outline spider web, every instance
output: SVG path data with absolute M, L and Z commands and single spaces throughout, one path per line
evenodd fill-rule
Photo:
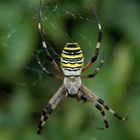
M 59 57 L 64 46 L 67 42 L 78 42 L 81 47 L 82 47 L 83 51 L 84 51 L 85 46 L 81 44 L 86 44 L 86 48 L 94 49 L 93 48 L 94 45 L 95 47 L 96 40 L 97 38 L 96 37 L 98 33 L 97 28 L 96 21 L 94 18 L 94 14 L 90 11 L 88 10 L 84 13 L 77 9 L 77 7 L 73 8 L 72 4 L 67 1 L 66 1 L 64 5 L 66 6 L 63 6 L 58 3 L 51 5 L 52 4 L 46 6 L 43 11 L 43 19 L 42 19 L 46 33 L 50 33 L 53 36 L 58 38 L 55 40 L 57 41 L 54 45 L 56 50 L 58 49 L 59 54 L 56 53 L 53 48 L 53 52 Z M 48 40 L 55 42 L 53 37 L 51 39 L 50 36 Z M 56 31 L 62 36 L 58 37 L 58 36 L 59 35 L 55 34 L 55 30 Z M 90 15 L 93 14 L 92 16 Z M 61 46 L 58 45 L 60 44 Z
M 51 47 L 49 47 L 50 52 L 57 62 L 59 64 L 61 52 L 63 49 L 64 45 L 68 42 L 78 42 L 82 49 L 84 54 L 85 59 L 85 63 L 90 59 L 94 52 L 97 40 L 98 32 L 98 27 L 96 21 L 95 16 L 92 10 L 90 10 L 89 6 L 83 7 L 83 9 L 79 9 L 78 3 L 68 1 L 64 1 L 63 5 L 57 1 L 55 2 L 49 2 L 43 1 L 42 4 L 42 21 L 46 35 L 47 40 Z M 30 74 L 33 73 L 39 76 L 36 76 L 36 80 L 31 82 L 32 83 L 25 81 L 26 82 L 17 81 L 13 81 L 17 84 L 23 86 L 35 86 L 38 82 L 40 80 L 45 77 L 39 66 L 37 62 L 36 56 L 37 54 L 40 58 L 43 65 L 44 64 L 51 72 L 53 69 L 50 65 L 48 59 L 47 61 L 46 56 L 43 49 L 41 45 L 41 39 L 36 46 L 36 48 L 29 48 L 34 50 L 31 55 L 32 57 L 31 62 L 28 63 L 30 64 L 19 66 L 24 69 L 23 70 Z M 36 7 L 32 5 L 28 5 L 29 10 L 37 11 L 36 12 L 33 17 L 28 17 L 25 22 L 22 23 L 22 25 L 26 25 L 32 22 L 35 22 L 35 26 L 36 26 L 35 30 L 39 30 L 37 28 L 37 23 L 38 7 Z M 20 29 L 16 27 L 15 27 L 11 24 L 8 25 L 9 28 L 9 32 L 6 37 L 7 40 L 10 40 Z M 22 1 L 14 1 L 14 5 L 19 5 L 17 4 L 21 3 L 23 7 L 27 5 L 22 3 Z M 21 48 L 23 46 L 17 39 L 17 42 Z M 4 43 L 3 46 L 8 48 L 8 44 Z M 11 46 L 11 49 L 17 49 L 13 47 L 15 46 Z M 7 79 L 10 81 L 9 77 Z
M 90 10 L 85 7 L 82 9 L 79 8 L 78 4 L 72 3 L 69 1 L 65 1 L 64 6 L 57 2 L 55 3 L 49 3 L 43 2 L 42 7 L 42 21 L 44 28 L 44 30 L 47 36 L 46 37 L 48 41 L 52 48 L 48 48 L 54 58 L 57 62 L 59 64 L 61 52 L 66 43 L 71 42 L 77 42 L 80 46 L 84 54 L 85 63 L 87 63 L 91 58 L 94 52 L 97 41 L 98 33 L 98 28 L 95 17 L 94 13 Z M 35 46 L 29 48 L 29 51 L 33 53 L 30 54 L 30 62 L 28 59 L 27 63 L 19 66 L 23 74 L 23 78 L 17 77 L 13 78 L 9 77 L 4 73 L 4 78 L 7 83 L 12 84 L 18 87 L 37 89 L 37 88 L 42 89 L 52 86 L 54 78 L 45 75 L 42 71 L 40 67 L 37 62 L 36 55 L 38 55 L 43 65 L 50 71 L 54 70 L 47 59 L 46 60 L 46 55 L 41 44 L 41 39 L 39 39 Z M 30 11 L 37 11 L 33 15 L 26 18 L 25 22 L 22 22 L 22 26 L 26 26 L 30 24 L 34 23 L 35 28 L 34 29 L 38 36 L 38 31 L 37 27 L 38 27 L 37 23 L 38 19 L 38 4 L 37 7 L 32 5 L 28 5 Z M 6 37 L 7 42 L 12 39 L 19 31 L 21 34 L 22 29 L 15 26 L 9 23 L 9 31 Z M 54 86 L 47 92 L 53 93 L 57 88 L 56 86 L 60 84 L 56 79 Z M 17 41 L 18 47 L 24 47 L 22 43 L 18 39 Z M 7 91 L 3 95 L 6 96 L 10 96 L 8 89 L 3 89 Z M 2 46 L 8 48 L 9 45 L 6 41 Z M 9 49 L 16 50 L 17 48 L 11 45 Z M 43 92 L 41 94 L 39 91 L 39 99 L 42 96 Z M 21 1 L 15 1 L 15 5 L 19 5 L 17 4 Z M 22 7 L 27 6 L 26 4 L 21 3 Z M 22 53 L 21 51 L 16 53 Z
M 63 3 L 59 1 L 55 1 L 55 0 L 47 2 L 44 0 L 42 4 L 42 22 L 44 26 L 44 30 L 46 34 L 46 38 L 50 45 L 49 50 L 54 58 L 57 62 L 59 64 L 61 52 L 63 48 L 67 42 L 77 42 L 80 46 L 83 51 L 85 60 L 85 65 L 89 61 L 95 51 L 95 47 L 97 42 L 98 32 L 98 28 L 94 13 L 89 9 L 91 2 L 96 8 L 96 4 L 92 1 L 88 0 L 89 4 L 80 6 L 81 2 L 77 3 L 75 1 L 71 1 L 65 0 Z M 23 64 L 19 65 L 22 75 L 18 80 L 18 76 L 13 78 L 9 77 L 8 73 L 10 72 L 8 68 L 6 73 L 4 70 L 3 75 L 2 73 L 5 84 L 6 83 L 3 87 L 5 88 L 3 91 L 0 90 L 0 94 L 3 92 L 4 96 L 9 94 L 10 89 L 6 90 L 13 84 L 18 87 L 25 87 L 35 89 L 46 89 L 46 87 L 51 87 L 47 92 L 48 96 L 50 92 L 51 96 L 57 88 L 56 86 L 59 85 L 59 81 L 53 79 L 43 73 L 40 67 L 37 62 L 36 55 L 38 55 L 41 60 L 42 64 L 50 71 L 54 70 L 47 59 L 45 53 L 41 44 L 41 39 L 39 39 L 39 35 L 37 27 L 38 17 L 37 19 L 39 3 L 38 2 L 34 5 L 29 2 L 27 2 L 20 0 L 14 0 L 14 6 L 18 9 L 23 9 L 28 7 L 29 11 L 26 12 L 30 14 L 26 17 L 24 22 L 20 22 L 23 15 L 19 15 L 18 20 L 14 23 L 8 23 L 8 33 L 4 37 L 4 41 L 0 42 L 2 44 L 1 47 L 3 49 L 7 48 L 9 52 L 12 50 L 16 50 L 17 54 L 21 54 L 22 56 L 22 51 L 17 48 L 24 48 L 22 41 L 15 37 L 18 32 L 21 34 L 24 33 L 22 27 L 27 26 L 32 27 L 32 29 L 38 37 L 35 38 L 32 33 L 32 41 L 29 42 L 36 42 L 30 45 L 29 51 L 30 53 L 27 57 Z M 131 92 L 126 96 L 131 96 L 134 94 L 138 93 L 139 89 L 138 81 L 140 81 L 139 74 L 130 84 L 129 80 L 126 85 L 130 87 Z M 112 26 L 111 23 L 107 25 L 103 22 L 97 7 L 96 10 L 99 17 L 101 24 L 110 27 Z M 97 87 L 92 81 L 90 86 L 92 87 L 92 85 L 96 86 L 95 89 L 103 91 L 96 93 L 106 93 L 108 92 Z M 12 44 L 8 43 L 14 38 L 17 44 L 16 47 Z M 125 20 L 125 16 L 122 20 L 114 19 L 116 24 Z M 93 112 L 87 114 L 93 121 Z M 103 42 L 104 46 L 106 46 L 106 50 L 110 46 L 104 45 L 107 42 Z M 102 78 L 104 83 L 100 85 L 103 85 L 107 81 Z M 103 94 L 102 97 L 106 99 L 106 94 Z M 15 25 L 21 23 L 21 27 L 17 26 Z M 41 91 L 35 94 L 40 94 L 40 99 L 41 97 Z M 110 86 L 108 82 L 108 85 L 104 85 L 108 88 L 110 88 L 106 86 Z M 128 110 L 132 110 L 130 105 Z M 101 50 L 105 51 L 103 46 Z M 126 89 L 123 86 L 121 90 Z M 17 13 L 16 9 L 13 13 Z M 102 58 L 102 52 L 100 54 Z M 98 80 L 97 83 L 101 83 Z M 104 86 L 103 89 L 107 89 Z M 93 124 L 97 126 L 101 126 L 99 125 Z M 42 90 L 42 95 L 44 91 Z M 97 60 L 100 61 L 100 58 Z M 96 64 L 98 65 L 98 61 Z M 4 87 L 6 84 L 6 88 Z M 30 30 L 30 28 L 27 29 Z
M 47 2 L 42 0 L 42 21 L 46 35 L 47 35 L 46 38 L 51 46 L 49 49 L 52 55 L 59 65 L 60 58 L 59 60 L 59 58 L 63 49 L 64 45 L 68 42 L 78 42 L 78 43 L 82 49 L 84 54 L 85 64 L 89 61 L 95 50 L 95 47 L 97 42 L 98 32 L 98 28 L 94 13 L 93 12 L 90 8 L 91 6 L 96 7 L 96 2 L 90 0 L 85 4 L 77 3 L 74 1 L 63 1 L 63 3 L 60 1 L 49 1 Z M 27 75 L 31 75 L 33 79 L 30 80 L 32 81 L 24 80 L 25 79 L 20 80 L 16 79 L 16 80 L 11 79 L 5 75 L 4 76 L 5 79 L 20 86 L 35 86 L 43 80 L 46 79 L 46 81 L 51 79 L 52 78 L 46 77 L 43 73 L 40 67 L 37 62 L 36 56 L 37 54 L 40 58 L 42 63 L 48 70 L 53 71 L 53 69 L 47 59 L 42 46 L 41 44 L 41 40 L 40 39 L 36 44 L 35 46 L 29 48 L 30 52 L 32 52 L 32 54 L 30 54 L 30 62 L 29 59 L 25 65 L 20 65 L 21 69 L 23 69 Z M 29 3 L 28 4 L 21 1 L 15 0 L 14 3 L 15 7 L 21 9 L 25 7 L 25 8 L 29 7 L 29 11 L 34 11 L 31 15 L 27 16 L 25 21 L 21 23 L 24 25 L 33 24 L 34 26 L 34 32 L 39 36 L 38 30 L 37 28 L 38 14 L 38 10 L 39 4 L 37 1 L 36 6 Z M 10 23 L 9 22 L 8 29 L 9 31 L 6 37 L 7 42 L 9 40 L 18 33 L 22 29 L 15 26 L 14 26 Z M 99 17 L 100 21 L 102 25 L 105 24 L 102 20 L 101 16 L 99 13 L 98 8 L 95 8 L 96 11 Z M 19 40 L 18 39 L 16 43 L 17 43 L 19 47 L 24 47 L 22 43 L 21 44 Z M 8 42 L 6 45 L 6 42 L 2 42 L 4 47 L 8 48 Z M 10 48 L 14 50 L 18 49 L 11 45 Z M 46 86 L 44 81 L 43 83 L 42 83 L 38 86 Z M 105 26 L 107 26 L 111 27 L 111 23 Z M 101 51 L 103 50 L 104 52 L 104 47 L 101 47 Z M 102 53 L 100 53 L 100 54 L 102 58 Z M 81 4 L 83 6 L 78 6 Z M 97 60 L 100 61 L 100 58 Z M 98 65 L 98 61 L 96 64 Z M 19 21 L 16 22 L 20 22 L 20 19 Z M 34 42 L 34 40 L 31 41 Z M 20 16 L 19 19 L 21 18 Z M 120 21 L 115 21 L 118 22 Z

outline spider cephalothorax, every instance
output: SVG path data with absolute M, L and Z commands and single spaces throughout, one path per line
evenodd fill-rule
M 58 104 L 64 96 L 72 97 L 77 99 L 79 100 L 83 100 L 88 102 L 92 102 L 98 111 L 99 110 L 103 118 L 105 124 L 105 128 L 109 128 L 108 122 L 105 115 L 105 109 L 121 120 L 125 120 L 128 118 L 123 118 L 116 114 L 104 101 L 93 92 L 85 86 L 82 84 L 81 79 L 93 78 L 98 72 L 102 66 L 104 61 L 102 59 L 101 62 L 93 72 L 93 73 L 86 75 L 81 75 L 90 68 L 97 59 L 99 52 L 102 36 L 102 28 L 97 15 L 95 11 L 94 12 L 97 22 L 99 30 L 99 34 L 94 55 L 86 66 L 84 66 L 84 59 L 82 51 L 78 43 L 66 43 L 66 44 L 62 52 L 60 62 L 60 66 L 58 65 L 57 64 L 51 55 L 48 50 L 48 45 L 47 47 L 46 39 L 42 24 L 41 23 L 41 0 L 40 1 L 39 15 L 38 20 L 39 20 L 38 25 L 39 32 L 42 40 L 42 45 L 46 53 L 47 57 L 51 64 L 56 70 L 58 74 L 55 74 L 47 70 L 42 64 L 38 57 L 37 56 L 38 62 L 38 63 L 41 67 L 43 72 L 50 76 L 58 78 L 63 80 L 62 86 L 59 88 L 49 101 L 46 107 L 44 108 L 43 113 L 41 117 L 40 122 L 38 126 L 38 130 L 37 133 L 39 134 L 44 126 L 48 118 L 55 109 Z
M 77 94 L 79 89 L 81 85 L 81 80 L 80 76 L 74 77 L 76 76 L 72 76 L 68 77 L 64 77 L 64 85 L 67 90 L 68 94 L 72 94 L 71 95 Z

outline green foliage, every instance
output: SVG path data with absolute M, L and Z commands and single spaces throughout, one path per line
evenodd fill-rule
M 103 131 L 96 129 L 96 126 L 103 126 L 103 121 L 98 111 L 90 104 L 84 104 L 73 99 L 64 98 L 56 110 L 49 119 L 42 135 L 38 136 L 36 133 L 37 127 L 43 107 L 45 106 L 50 98 L 55 92 L 61 84 L 62 82 L 53 78 L 48 77 L 42 73 L 36 59 L 35 55 L 38 53 L 48 69 L 52 70 L 52 67 L 50 66 L 43 53 L 37 27 L 37 18 L 39 2 L 32 0 L 21 0 L 7 1 L 1 0 L 0 3 L 0 140 L 61 140 L 65 139 L 70 140 L 126 140 L 140 140 L 140 135 L 139 131 L 140 129 L 139 120 L 140 116 L 140 112 L 139 108 L 140 104 L 139 100 L 140 98 L 139 90 L 140 82 L 140 67 L 139 63 L 140 57 L 140 40 L 139 36 L 140 26 L 140 20 L 139 16 L 140 10 L 140 1 L 122 0 L 95 1 L 89 0 L 51 0 L 43 3 L 43 23 L 47 34 L 47 38 L 51 43 L 54 49 L 59 55 L 63 48 L 66 42 L 78 42 L 82 48 L 84 53 L 86 62 L 90 59 L 95 49 L 98 33 L 96 22 L 93 14 L 88 7 L 94 5 L 98 14 L 104 31 L 100 57 L 101 57 L 104 52 L 105 62 L 104 66 L 97 76 L 94 78 L 83 82 L 84 84 L 102 98 L 115 110 L 120 114 L 129 116 L 129 120 L 125 122 L 119 121 L 107 112 L 106 111 L 107 117 L 110 123 L 110 129 Z M 54 55 L 55 59 L 59 63 L 58 57 Z M 88 71 L 92 72 L 95 67 L 94 67 Z

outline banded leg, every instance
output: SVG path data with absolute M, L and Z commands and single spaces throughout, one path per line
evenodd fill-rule
M 104 121 L 105 127 L 105 128 L 109 128 L 109 125 L 106 117 L 105 112 L 102 106 L 101 106 L 97 103 L 98 95 L 97 97 L 95 93 L 94 93 L 86 87 L 83 85 L 81 85 L 79 92 L 79 93 L 78 97 L 84 100 L 85 101 L 84 97 L 85 99 L 86 97 L 86 100 L 93 103 L 97 110 L 99 110 L 101 114 Z
M 52 77 L 54 77 L 54 74 L 49 71 L 44 67 L 39 58 L 37 54 L 36 57 L 36 58 L 39 65 L 44 73 Z
M 62 85 L 53 96 L 50 100 L 47 105 L 44 109 L 41 117 L 40 122 L 38 126 L 37 134 L 40 134 L 42 129 L 44 126 L 48 118 L 52 113 L 55 109 L 58 104 L 61 100 L 65 94 L 66 93 L 66 89 L 65 89 L 64 85 Z
M 97 76 L 98 71 L 99 72 L 103 65 L 104 61 L 103 58 L 100 63 L 93 72 L 92 74 L 86 75 L 82 75 L 81 77 L 82 79 L 93 78 L 96 74 Z
M 83 95 L 83 92 L 79 91 L 77 95 L 68 95 L 68 96 L 73 98 L 77 98 L 78 102 L 79 100 L 83 100 L 85 102 L 89 101 L 87 102 L 93 102 L 94 106 L 95 106 L 97 110 L 99 110 L 101 114 L 104 121 L 105 127 L 106 128 L 109 128 L 109 125 L 106 117 L 105 112 L 101 106 L 97 103 L 94 103 L 95 102 L 88 99 L 89 98 L 91 97 L 85 97 L 87 96 Z M 99 129 L 104 129 L 104 128 L 96 127 Z M 96 102 L 96 100 L 94 101 Z
M 37 61 L 43 72 L 49 76 L 58 78 L 59 79 L 63 79 L 63 77 L 60 73 L 56 74 L 51 73 L 53 72 L 48 71 L 48 70 L 41 62 L 38 56 L 39 55 L 36 55 Z
M 48 59 L 52 65 L 57 71 L 62 73 L 61 69 L 57 64 L 49 52 L 48 49 L 47 43 L 45 38 L 45 34 L 43 28 L 43 26 L 41 22 L 41 15 L 42 15 L 41 11 L 42 5 L 41 4 L 41 0 L 40 1 L 39 11 L 38 18 L 38 30 L 42 40 L 42 45 L 45 50 L 46 54 Z
M 100 98 L 94 93 L 82 84 L 77 95 L 78 96 L 69 96 L 73 98 L 78 98 L 79 100 L 83 100 L 84 102 L 86 101 L 94 103 L 96 108 L 99 110 L 100 110 L 104 120 L 105 126 L 107 128 L 109 127 L 108 122 L 107 122 L 103 108 L 104 108 L 114 115 L 116 117 L 121 120 L 123 120 L 123 121 L 128 119 L 129 118 L 125 118 L 121 117 L 110 108 L 109 107 L 109 106 L 105 104 L 103 100 Z
M 120 116 L 106 104 L 102 99 L 98 97 L 98 101 L 97 99 L 98 103 L 99 103 L 107 110 L 112 114 L 119 119 L 125 121 L 123 120 L 128 120 L 128 117 L 124 117 L 126 118 Z
M 96 46 L 95 53 L 94 55 L 88 63 L 83 69 L 82 72 L 84 72 L 88 70 L 95 62 L 97 59 L 99 52 L 99 51 L 101 44 L 102 37 L 103 33 L 101 25 L 99 21 L 99 19 L 95 10 L 93 10 L 93 11 L 95 15 L 98 26 L 99 31 L 98 38 Z
M 101 106 L 97 103 L 94 104 L 95 106 L 100 112 L 103 118 L 105 126 L 105 128 L 109 128 L 109 126 L 108 122 L 106 118 L 105 112 Z
M 86 101 L 97 102 L 101 105 L 112 114 L 116 117 L 121 120 L 127 120 L 128 118 L 127 117 L 125 118 L 120 116 L 113 110 L 100 98 L 94 93 L 82 84 L 79 91 L 83 94 L 79 96 L 83 97 L 82 98 L 84 97 L 88 100 Z

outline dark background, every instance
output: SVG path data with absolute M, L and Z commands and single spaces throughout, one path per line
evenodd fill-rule
M 90 6 L 94 5 L 98 14 L 104 32 L 100 55 L 96 64 L 98 64 L 104 54 L 105 63 L 102 69 L 95 78 L 84 81 L 82 82 L 99 96 L 103 98 L 114 110 L 123 116 L 129 116 L 128 121 L 123 122 L 114 117 L 108 112 L 106 112 L 110 125 L 110 128 L 104 131 L 99 130 L 95 127 L 100 126 L 101 128 L 104 124 L 99 112 L 89 103 L 78 102 L 74 99 L 64 98 L 48 121 L 42 135 L 38 136 L 36 133 L 37 127 L 43 107 L 45 106 L 50 98 L 63 82 L 53 78 L 51 78 L 41 72 L 41 70 L 37 62 L 35 55 L 38 54 L 45 66 L 51 70 L 53 70 L 46 58 L 43 52 L 40 38 L 38 34 L 37 23 L 37 18 L 39 1 L 35 0 L 1 0 L 0 3 L 0 140 L 71 140 L 140 140 L 140 108 L 139 110 L 140 103 L 140 84 L 139 86 L 140 80 L 140 34 L 140 0 L 92 0 L 50 0 L 43 3 L 43 22 L 48 39 L 59 56 L 66 42 L 78 42 L 84 53 L 86 63 L 89 60 L 94 52 L 98 34 L 97 24 L 93 13 L 89 9 Z M 59 63 L 58 55 L 53 55 L 57 62 Z M 95 67 L 92 67 L 88 73 L 91 73 Z

